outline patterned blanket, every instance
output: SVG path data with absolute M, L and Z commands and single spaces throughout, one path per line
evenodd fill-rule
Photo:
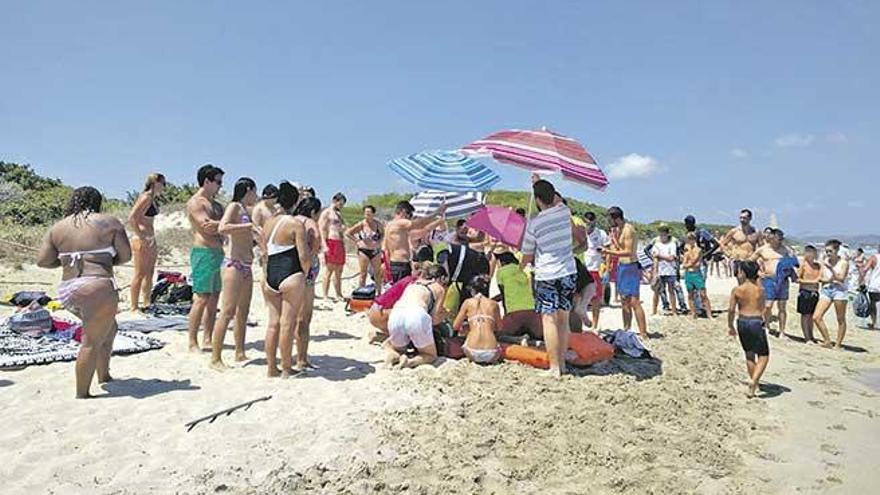
M 14 332 L 5 326 L 0 326 L 0 368 L 20 367 L 36 364 L 45 364 L 60 361 L 70 361 L 75 360 L 79 350 L 80 344 L 63 336 L 63 334 L 50 333 L 38 338 L 27 337 Z M 113 354 L 132 354 L 162 348 L 165 344 L 158 340 L 136 332 L 119 331 L 114 341 Z

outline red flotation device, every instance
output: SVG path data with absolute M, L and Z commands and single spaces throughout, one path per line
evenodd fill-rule
M 586 366 L 612 359 L 614 355 L 614 347 L 607 343 L 594 333 L 586 332 L 584 333 L 571 333 L 569 340 L 569 349 L 574 350 L 575 357 L 568 360 L 569 364 L 576 366 Z M 511 361 L 515 361 L 541 369 L 549 369 L 549 355 L 543 347 L 527 347 L 519 345 L 504 346 L 504 358 Z
M 345 310 L 350 313 L 354 313 L 363 312 L 369 311 L 373 304 L 373 299 L 348 299 L 347 301 Z

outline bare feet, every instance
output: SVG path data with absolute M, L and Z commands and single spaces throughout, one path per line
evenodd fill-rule
M 89 393 L 85 393 L 87 394 L 78 394 L 76 395 L 76 399 L 90 399 L 95 397 Z
M 204 340 L 201 347 L 202 351 L 207 352 L 211 352 L 212 350 L 212 342 L 209 340 Z
M 247 356 L 245 352 L 236 352 L 235 357 L 236 358 L 234 358 L 236 362 L 241 362 L 248 361 L 249 358 Z
M 98 383 L 101 384 L 112 382 L 114 380 L 111 375 L 107 374 L 107 375 L 102 377 L 98 375 Z
M 267 375 L 270 378 L 275 378 L 281 376 L 282 372 L 279 368 L 275 367 L 276 368 L 269 368 Z
M 758 388 L 758 384 L 754 382 L 751 382 L 749 386 L 747 396 L 749 398 L 753 398 L 756 396 L 756 392 Z
M 291 369 L 286 369 L 281 371 L 280 377 L 283 379 L 292 378 L 296 377 L 303 373 L 303 370 Z
M 189 352 L 194 353 L 201 353 L 203 349 L 199 346 L 197 342 L 190 342 L 189 347 Z
M 384 365 L 386 369 L 393 369 L 395 365 L 399 362 L 400 356 L 390 355 L 390 354 L 385 356 Z
M 230 368 L 221 360 L 212 360 L 209 366 L 214 370 L 222 372 L 227 370 Z
M 831 348 L 833 347 L 833 343 L 829 341 L 826 341 L 821 344 L 821 347 L 826 348 Z
M 408 363 L 408 357 L 405 355 L 401 355 L 394 369 L 398 369 L 398 370 L 406 368 Z

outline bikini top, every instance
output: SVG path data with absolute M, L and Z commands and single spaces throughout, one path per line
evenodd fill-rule
M 421 286 L 427 290 L 429 295 L 428 302 L 426 307 L 426 311 L 429 315 L 433 314 L 436 305 L 435 296 L 433 290 L 429 287 L 430 283 L 426 284 L 419 283 L 415 285 Z
M 473 315 L 468 318 L 468 322 L 477 321 L 489 321 L 493 323 L 495 322 L 494 317 L 488 315 L 476 314 L 478 315 Z M 479 304 L 480 299 L 484 297 L 482 294 L 479 294 L 473 298 L 477 300 L 477 304 Z
M 70 258 L 70 267 L 74 266 L 82 259 L 84 255 L 95 255 L 106 254 L 112 257 L 116 257 L 117 252 L 113 246 L 110 246 L 98 249 L 81 251 L 65 252 L 59 253 L 59 258 L 68 257 Z
M 274 241 L 277 232 L 283 220 L 281 217 L 276 223 L 271 232 L 267 244 L 267 255 L 270 256 L 290 251 L 296 248 L 296 244 L 288 245 L 283 245 L 275 244 Z
M 155 203 L 156 202 L 151 202 L 150 207 L 145 211 L 144 215 L 151 218 L 156 216 L 159 214 L 159 210 Z
M 364 222 L 362 231 L 360 232 L 359 236 L 361 240 L 368 241 L 379 242 L 382 238 L 382 232 L 377 229 L 370 232 L 367 231 L 368 223 Z

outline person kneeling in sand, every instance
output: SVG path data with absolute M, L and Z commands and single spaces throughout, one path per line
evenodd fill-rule
M 500 298 L 503 305 L 505 314 L 499 325 L 498 333 L 505 336 L 525 334 L 535 339 L 543 339 L 543 328 L 540 314 L 534 312 L 535 302 L 532 287 L 529 277 L 521 267 L 514 254 L 509 252 L 503 252 L 494 255 L 500 265 L 496 272 L 496 280 L 501 293 Z
M 443 321 L 443 305 L 448 277 L 445 269 L 437 265 L 432 265 L 424 269 L 421 279 L 412 283 L 407 287 L 391 312 L 388 323 L 389 337 L 382 346 L 386 349 L 386 366 L 395 366 L 399 369 L 433 363 L 437 356 L 437 351 L 433 336 L 433 326 Z M 419 355 L 410 359 L 404 354 L 409 343 L 413 343 Z
M 388 336 L 388 323 L 391 312 L 394 306 L 401 297 L 405 289 L 412 283 L 422 276 L 422 272 L 424 265 L 432 260 L 432 251 L 428 249 L 417 252 L 413 257 L 414 274 L 410 275 L 399 280 L 384 292 L 376 297 L 367 315 L 370 323 L 374 328 L 369 330 L 366 338 L 370 344 L 384 342 Z
M 758 283 L 758 264 L 753 261 L 746 261 L 739 264 L 737 276 L 742 282 L 732 290 L 731 295 L 728 316 L 729 335 L 734 336 L 738 334 L 741 345 L 745 353 L 748 373 L 750 378 L 750 382 L 747 396 L 753 398 L 758 387 L 760 379 L 769 363 L 769 347 L 765 327 L 765 297 L 763 288 Z M 734 321 L 738 312 L 739 316 L 734 329 Z
M 500 309 L 497 302 L 489 298 L 490 278 L 486 275 L 481 275 L 474 278 L 468 285 L 466 289 L 469 293 L 468 299 L 463 303 L 452 327 L 458 332 L 466 334 L 466 340 L 462 348 L 465 355 L 473 362 L 480 364 L 491 364 L 496 362 L 502 357 L 502 350 L 495 337 L 497 323 L 501 321 Z M 467 322 L 467 330 L 462 332 L 466 320 Z

